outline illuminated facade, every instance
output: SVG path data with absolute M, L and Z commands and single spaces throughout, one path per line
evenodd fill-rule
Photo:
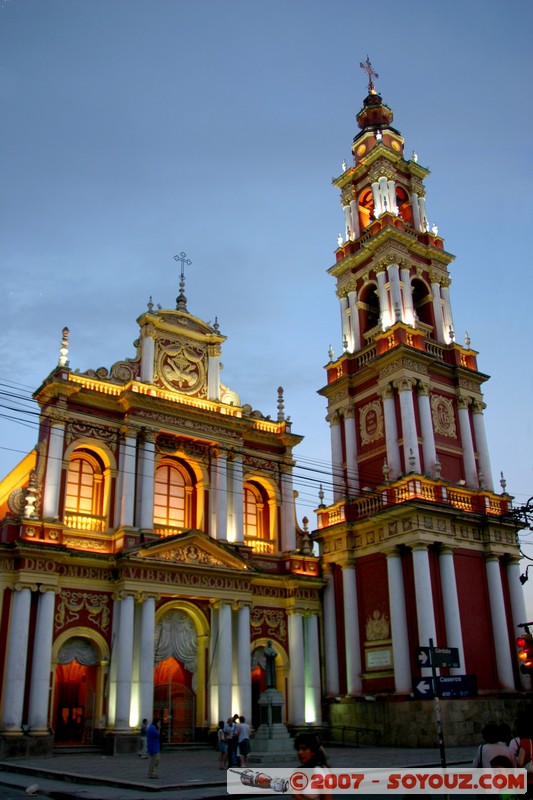
M 65 328 L 58 366 L 35 393 L 41 413 L 38 447 L 1 483 L 1 640 L 7 655 L 2 665 L 1 735 L 15 750 L 24 724 L 34 740 L 53 734 L 55 743 L 107 741 L 110 749 L 127 750 L 136 747 L 135 728 L 154 711 L 162 715 L 164 736 L 172 742 L 197 739 L 236 711 L 257 724 L 258 698 L 265 685 L 263 647 L 271 639 L 277 652 L 277 688 L 284 693 L 286 721 L 296 724 L 320 722 L 319 622 L 321 577 L 308 535 L 295 525 L 292 449 L 300 440 L 285 417 L 282 388 L 278 390 L 276 422 L 240 402 L 238 395 L 220 383 L 221 332 L 188 313 L 182 285 L 175 310 L 154 310 L 152 303 L 138 321 L 140 333 L 135 357 L 83 375 L 68 368 L 68 332 Z M 295 669 L 305 656 L 305 670 Z
M 488 377 L 478 371 L 475 350 L 456 341 L 450 299 L 448 266 L 453 260 L 435 226 L 428 223 L 423 182 L 429 172 L 416 159 L 404 157 L 404 139 L 391 123 L 393 116 L 371 83 L 357 120 L 360 130 L 352 142 L 353 161 L 333 183 L 340 190 L 346 231 L 339 238 L 335 264 L 328 271 L 335 279 L 341 314 L 343 353 L 326 365 L 327 384 L 320 390 L 328 404 L 335 502 L 319 508 L 317 538 L 327 587 L 324 594 L 325 680 L 333 721 L 357 724 L 361 708 L 354 699 L 386 693 L 408 697 L 430 672 L 417 662 L 417 646 L 457 648 L 461 667 L 443 671 L 443 676 L 476 676 L 462 681 L 465 696 L 478 690 L 479 694 L 515 693 L 527 688 L 530 680 L 518 671 L 514 638 L 526 619 L 514 524 L 502 521 L 512 498 L 494 491 L 484 426 L 482 386 Z
M 301 440 L 285 416 L 282 389 L 278 390 L 277 419 L 264 418 L 219 381 L 222 336 L 217 323 L 209 325 L 188 312 L 182 280 L 175 310 L 149 309 L 140 316 L 135 357 L 83 374 L 68 367 L 68 332 L 65 328 L 58 366 L 34 394 L 41 410 L 38 446 L 0 484 L 0 643 L 7 656 L 0 665 L 0 739 L 6 751 L 30 728 L 25 740 L 88 743 L 106 740 L 113 751 L 131 749 L 141 718 L 160 713 L 167 740 L 196 740 L 236 711 L 258 724 L 258 695 L 265 687 L 264 648 L 271 639 L 277 654 L 277 689 L 285 695 L 285 720 L 295 726 L 322 724 L 321 705 L 327 702 L 329 723 L 379 729 L 382 744 L 435 744 L 433 732 L 420 723 L 428 707 L 413 701 L 429 672 L 417 659 L 417 646 L 456 648 L 461 666 L 442 671 L 442 678 L 466 675 L 464 703 L 478 692 L 477 705 L 460 712 L 483 722 L 482 697 L 519 699 L 530 683 L 518 670 L 514 641 L 518 624 L 526 621 L 514 525 L 504 520 L 512 498 L 494 491 L 483 421 L 482 375 L 469 342 L 456 343 L 447 270 L 453 258 L 426 214 L 424 180 L 429 173 L 415 158 L 404 158 L 404 139 L 392 125 L 392 113 L 370 83 L 353 144 L 353 161 L 333 183 L 340 190 L 345 223 L 330 273 L 336 280 L 341 314 L 343 354 L 326 364 L 327 382 L 320 392 L 328 402 L 334 493 L 332 505 L 317 508 L 316 557 L 310 537 L 296 523 L 293 484 L 293 449 Z M 454 744 L 471 744 L 474 727 L 456 726 Z

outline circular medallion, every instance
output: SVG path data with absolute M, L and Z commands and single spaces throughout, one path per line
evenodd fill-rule
M 359 156 L 363 155 L 366 151 L 366 145 L 364 144 L 360 144 L 356 151 L 356 152 L 358 156 Z
M 392 140 L 391 144 L 392 148 L 399 152 L 401 150 L 401 146 L 400 145 L 396 140 Z

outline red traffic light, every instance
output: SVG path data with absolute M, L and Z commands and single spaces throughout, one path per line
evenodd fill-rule
M 533 635 L 527 633 L 522 636 L 516 638 L 516 644 L 519 649 L 518 654 L 518 658 L 521 665 L 521 672 L 529 674 L 533 674 Z

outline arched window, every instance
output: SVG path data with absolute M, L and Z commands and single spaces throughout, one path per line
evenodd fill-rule
M 365 287 L 362 291 L 360 296 L 359 311 L 359 316 L 360 328 L 363 335 L 373 329 L 379 324 L 380 314 L 379 302 L 376 285 L 372 283 Z
M 255 480 L 248 480 L 244 485 L 243 490 L 244 512 L 244 541 L 259 552 L 269 553 L 275 551 L 275 516 L 274 499 L 260 482 Z
M 359 214 L 361 229 L 362 230 L 368 226 L 372 222 L 374 215 L 374 201 L 372 191 L 369 189 L 365 189 L 361 194 L 359 200 Z
M 98 456 L 91 451 L 80 448 L 72 453 L 67 472 L 65 496 L 65 523 L 70 527 L 87 528 L 93 530 L 101 528 L 95 519 L 91 525 L 90 517 L 102 517 L 104 513 L 103 504 L 103 495 L 104 467 Z
M 155 473 L 154 502 L 154 524 L 176 527 L 190 527 L 191 523 L 190 514 L 190 504 L 189 499 L 191 491 L 191 482 L 190 477 L 184 468 L 177 462 L 165 462 L 159 463 Z
M 429 289 L 423 281 L 414 278 L 412 285 L 413 303 L 419 322 L 434 327 L 434 317 L 432 299 Z

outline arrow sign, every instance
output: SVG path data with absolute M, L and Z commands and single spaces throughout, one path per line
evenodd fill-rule
M 415 698 L 420 699 L 431 699 L 434 697 L 431 680 L 427 680 L 413 679 L 413 693 Z
M 423 647 L 421 646 L 417 648 L 417 658 L 418 662 L 421 667 L 427 667 L 431 666 L 430 653 L 430 647 Z

